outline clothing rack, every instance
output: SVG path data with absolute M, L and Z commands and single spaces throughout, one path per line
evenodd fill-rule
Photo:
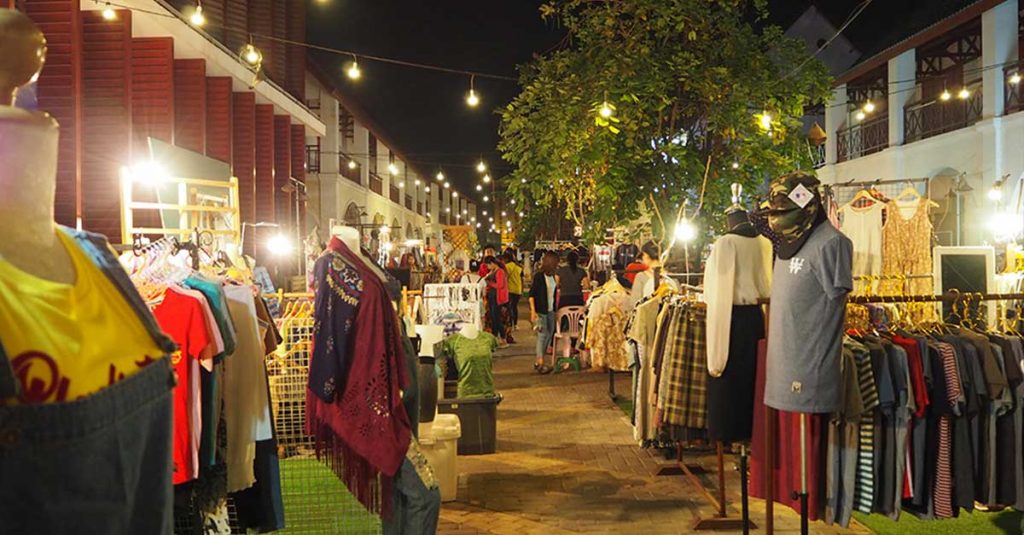
M 847 304 L 899 303 L 958 302 L 965 299 L 972 301 L 991 301 L 1024 300 L 1024 293 L 963 293 L 954 290 L 944 294 L 930 295 L 864 296 L 848 296 Z M 774 534 L 774 476 L 772 467 L 775 440 L 774 427 L 777 410 L 765 405 L 765 464 L 764 477 L 766 508 L 765 532 L 769 535 Z M 801 412 L 801 476 L 802 488 L 799 496 L 801 500 L 801 533 L 805 535 L 809 533 L 808 529 L 807 492 L 806 435 L 805 424 L 807 415 Z M 766 333 L 770 315 L 765 314 Z M 758 302 L 766 305 L 770 300 L 764 299 Z

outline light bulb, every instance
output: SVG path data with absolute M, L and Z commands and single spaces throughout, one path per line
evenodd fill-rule
M 403 180 L 402 182 L 398 182 L 397 186 L 399 187 L 397 188 L 404 188 L 405 184 L 405 183 Z
M 487 210 L 485 210 L 481 213 L 485 216 L 489 215 Z
M 390 174 L 394 175 L 398 174 L 399 170 L 397 166 L 393 163 L 389 163 L 387 168 Z
M 477 222 L 476 224 L 476 228 L 481 228 L 481 223 Z
M 251 65 L 255 66 L 261 63 L 263 58 L 262 54 L 254 45 L 250 43 L 245 46 L 242 56 L 245 61 Z
M 489 217 L 489 222 L 493 223 L 494 222 L 494 218 L 493 217 Z
M 951 93 L 948 90 L 944 90 L 941 94 L 939 98 L 943 101 L 947 101 L 951 99 L 952 97 Z
M 419 179 L 415 179 L 414 182 L 415 186 L 419 186 L 421 185 L 421 181 Z
M 483 198 L 483 202 L 489 202 L 490 199 L 489 196 L 485 195 Z
M 476 170 L 481 173 L 485 172 L 487 168 L 485 163 L 481 160 L 482 161 L 479 161 L 476 167 Z
M 517 201 L 514 198 L 510 200 L 510 204 L 513 205 L 515 205 Z
M 430 193 L 431 189 L 430 186 L 426 186 L 424 189 L 425 193 Z
M 457 199 L 459 197 L 459 193 L 457 191 L 453 191 L 455 192 L 452 192 L 452 197 Z
M 738 169 L 740 166 L 739 162 L 733 162 L 732 164 L 732 168 L 734 169 Z
M 769 130 L 772 125 L 772 117 L 768 112 L 764 112 L 760 117 L 759 120 L 761 128 L 765 130 Z
M 614 114 L 614 109 L 609 103 L 605 101 L 601 105 L 599 109 L 599 114 L 601 117 L 606 119 L 612 117 Z
M 293 249 L 291 241 L 286 235 L 281 234 L 277 234 L 267 239 L 267 249 L 273 254 L 279 256 L 283 256 L 291 253 Z
M 474 89 L 470 89 L 469 93 L 467 94 L 466 101 L 467 105 L 471 107 L 476 107 L 479 103 L 479 98 L 476 93 Z
M 866 113 L 872 113 L 876 108 L 874 104 L 869 100 L 867 100 L 864 105 L 862 110 Z
M 520 212 L 518 213 L 519 217 L 524 217 L 524 212 Z
M 677 240 L 685 242 L 693 241 L 697 234 L 697 229 L 689 220 L 683 219 L 677 225 L 675 229 L 675 236 Z
M 866 115 L 863 111 L 858 111 L 855 116 L 855 118 L 859 121 L 861 121 L 865 119 Z
M 445 212 L 447 213 L 451 213 L 451 209 L 450 207 L 446 207 Z
M 190 17 L 190 21 L 193 25 L 198 26 L 203 26 L 206 21 L 204 14 L 203 16 L 202 4 L 197 4 L 196 8 Z
M 522 178 L 521 181 L 521 183 L 525 184 L 527 183 L 527 179 L 526 178 Z
M 348 168 L 351 169 L 355 169 L 357 168 L 357 164 L 354 160 L 350 160 L 348 163 Z
M 444 172 L 438 172 L 435 177 L 438 182 L 440 182 L 444 180 L 445 176 L 443 173 Z
M 502 217 L 507 217 L 507 213 L 506 211 L 502 211 L 501 213 Z
M 443 186 L 444 186 L 445 189 L 449 189 L 450 188 L 450 184 L 449 182 L 445 182 Z
M 482 180 L 485 184 L 491 182 L 491 178 L 489 174 L 485 174 L 482 178 Z
M 346 71 L 348 78 L 352 80 L 357 80 L 361 78 L 361 71 L 358 64 L 358 60 L 353 60 L 350 64 Z
M 111 21 L 116 20 L 117 16 L 116 11 L 112 8 L 108 6 L 102 10 L 102 16 L 104 20 Z
M 962 100 L 965 100 L 970 97 L 971 94 L 969 90 L 965 87 L 958 92 L 958 98 Z
M 1015 85 L 1020 83 L 1022 78 L 1019 72 L 1014 72 L 1009 79 L 1010 83 Z
M 479 184 L 477 185 L 476 186 L 476 191 L 478 191 L 478 192 L 483 190 L 483 186 Z

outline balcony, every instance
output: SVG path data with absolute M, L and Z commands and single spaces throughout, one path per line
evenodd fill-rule
M 340 174 L 356 184 L 361 184 L 361 171 L 358 165 L 352 166 L 356 162 L 351 156 L 341 153 L 339 156 L 339 164 Z
M 951 99 L 944 101 L 937 98 L 910 103 L 904 108 L 905 135 L 907 143 L 929 138 L 972 125 L 981 119 L 983 108 L 981 79 L 966 85 L 970 94 L 965 98 L 960 98 L 955 89 L 949 92 L 953 94 Z
M 813 169 L 818 169 L 823 167 L 827 164 L 826 155 L 826 144 L 814 145 L 808 143 L 808 149 Z
M 889 146 L 888 123 L 888 113 L 882 113 L 875 117 L 840 131 L 837 136 L 838 161 L 842 162 L 882 151 Z
M 370 179 L 369 179 L 371 191 L 380 195 L 383 195 L 383 181 L 381 177 L 374 172 L 371 171 L 370 174 Z

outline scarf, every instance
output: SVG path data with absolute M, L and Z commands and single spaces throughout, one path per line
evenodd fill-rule
M 814 176 L 800 172 L 794 172 L 775 179 L 770 186 L 768 218 L 771 230 L 776 234 L 779 240 L 777 251 L 778 257 L 783 260 L 791 259 L 800 249 L 816 227 L 827 219 L 818 190 L 820 183 Z
M 388 516 L 390 512 L 393 481 L 408 451 L 412 426 L 402 402 L 401 391 L 408 381 L 398 320 L 388 298 L 386 287 L 376 274 L 338 239 L 333 237 L 324 256 L 331 255 L 323 274 L 327 278 L 317 281 L 318 290 L 310 378 L 311 386 L 324 383 L 324 373 L 336 373 L 334 401 L 326 401 L 317 389 L 309 388 L 306 395 L 306 429 L 315 439 L 318 458 L 324 458 L 357 499 L 370 511 Z M 344 297 L 330 287 L 341 278 L 338 268 L 355 268 L 361 282 L 361 293 L 355 313 L 347 317 L 338 317 Z M 332 352 L 318 352 L 316 346 L 333 343 L 342 338 L 346 344 Z M 375 489 L 378 475 L 381 479 L 381 491 L 378 495 Z M 324 307 L 321 299 L 333 299 Z

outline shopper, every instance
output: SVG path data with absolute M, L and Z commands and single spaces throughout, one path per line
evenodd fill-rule
M 555 304 L 557 287 L 556 272 L 559 260 L 557 255 L 552 252 L 547 252 L 542 256 L 540 264 L 531 283 L 529 299 L 531 314 L 531 320 L 534 324 L 537 331 L 536 356 L 534 369 L 543 374 L 550 373 L 553 369 L 544 363 L 544 357 L 553 339 L 555 327 Z
M 466 283 L 475 284 L 480 282 L 482 278 L 478 273 L 481 269 L 481 263 L 476 260 L 471 260 L 469 264 L 469 269 L 461 278 L 460 283 Z
M 662 269 L 661 258 L 661 247 L 655 242 L 650 240 L 642 245 L 639 259 L 645 268 L 636 274 L 633 283 L 631 294 L 634 303 L 638 303 L 645 298 L 653 294 L 656 288 L 655 280 L 655 271 Z M 661 282 L 671 281 L 662 272 L 659 277 Z
M 506 337 L 502 315 L 502 311 L 509 301 L 508 275 L 501 263 L 493 255 L 485 257 L 484 264 L 488 271 L 488 275 L 485 278 L 487 285 L 487 298 L 488 314 L 491 325 L 492 333 L 499 341 L 499 347 L 507 347 Z
M 514 254 L 510 251 L 506 251 L 503 256 L 508 276 L 509 302 L 508 307 L 513 331 L 517 329 L 518 325 L 518 308 L 523 288 L 523 270 L 516 260 Z
M 486 244 L 483 248 L 483 252 L 482 257 L 485 261 L 480 264 L 480 266 L 478 270 L 478 274 L 482 277 L 486 277 L 489 271 L 488 267 L 486 263 L 486 258 L 495 256 L 495 250 L 494 246 L 490 244 Z
M 574 251 L 570 251 L 566 257 L 567 265 L 559 268 L 557 272 L 557 282 L 559 291 L 558 308 L 584 305 L 583 288 L 589 288 L 590 283 L 588 275 L 585 269 L 579 267 L 579 255 Z

